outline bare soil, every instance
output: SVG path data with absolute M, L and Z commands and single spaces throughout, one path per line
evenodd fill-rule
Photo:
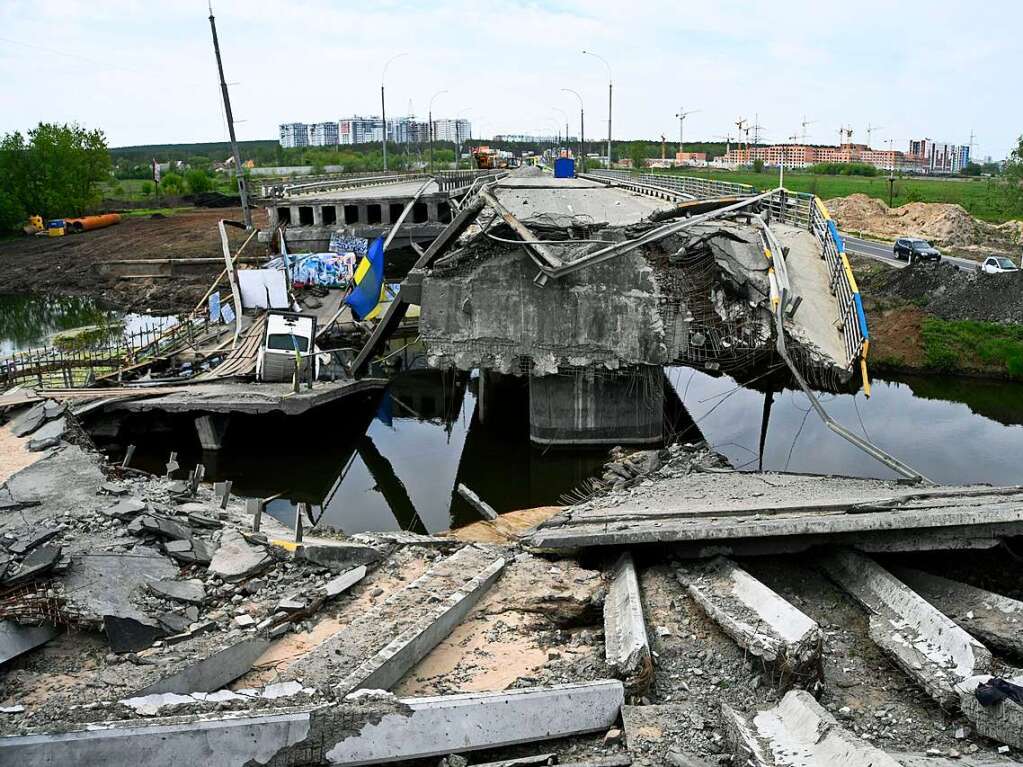
M 173 278 L 121 279 L 117 270 L 103 268 L 103 261 L 178 258 L 223 257 L 217 225 L 219 219 L 241 220 L 241 210 L 236 208 L 216 209 L 195 208 L 164 216 L 128 216 L 115 226 L 60 238 L 38 237 L 17 237 L 0 240 L 0 293 L 34 293 L 46 295 L 77 295 L 96 299 L 109 308 L 152 313 L 176 313 L 191 310 L 223 268 L 219 262 L 176 268 Z M 243 230 L 228 228 L 233 250 L 239 248 L 247 235 Z M 155 266 L 141 264 L 130 273 L 151 274 L 160 270 Z M 253 241 L 245 253 L 258 254 L 263 246 Z M 265 225 L 264 212 L 257 208 L 255 225 Z

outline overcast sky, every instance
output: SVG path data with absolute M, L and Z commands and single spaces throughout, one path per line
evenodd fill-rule
M 382 63 L 399 53 L 386 74 L 388 113 L 424 116 L 432 93 L 446 89 L 434 102 L 434 118 L 458 115 L 472 119 L 474 136 L 506 132 L 552 133 L 568 113 L 573 135 L 578 131 L 578 101 L 560 88 L 577 89 L 585 101 L 587 137 L 607 134 L 607 72 L 600 60 L 580 54 L 583 47 L 605 56 L 614 71 L 614 138 L 678 138 L 677 109 L 698 110 L 686 120 L 686 138 L 715 139 L 734 132 L 737 119 L 758 116 L 766 141 L 782 141 L 800 133 L 805 114 L 809 141 L 836 144 L 840 126 L 852 125 L 854 141 L 865 142 L 868 123 L 885 127 L 874 131 L 872 145 L 883 146 L 890 137 L 902 149 L 912 136 L 966 143 L 975 131 L 975 156 L 1003 158 L 1023 131 L 1023 103 L 1019 79 L 1023 6 L 1018 0 L 956 1 L 761 2 L 669 0 L 555 0 L 549 1 L 435 0 L 332 2 L 325 0 L 215 0 L 214 8 L 240 139 L 278 138 L 278 123 L 327 121 L 352 114 L 378 114 Z M 0 132 L 28 129 L 40 121 L 73 121 L 104 129 L 112 146 L 225 140 L 226 136 L 205 0 L 4 0 L 0 5 Z

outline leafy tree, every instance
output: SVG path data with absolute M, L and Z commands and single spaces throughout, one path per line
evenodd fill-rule
M 629 149 L 629 157 L 632 163 L 633 168 L 640 169 L 645 167 L 648 155 L 646 146 L 643 142 L 637 141 L 631 143 Z
M 179 174 L 171 172 L 163 174 L 160 184 L 164 193 L 173 195 L 183 193 L 186 181 Z
M 981 175 L 982 169 L 978 163 L 969 162 L 966 167 L 961 170 L 961 175 L 969 177 L 976 177 Z
M 1017 147 L 1011 152 L 1006 162 L 1003 174 L 1008 186 L 1009 194 L 1011 201 L 1017 204 L 1023 203 L 1023 136 L 1020 136 Z
M 80 215 L 101 198 L 98 183 L 109 178 L 111 162 L 104 134 L 99 130 L 89 131 L 75 124 L 57 124 L 41 123 L 24 137 L 18 132 L 7 134 L 0 140 L 0 229 L 10 229 L 18 225 L 27 215 L 38 214 L 47 219 Z
M 186 173 L 185 178 L 188 188 L 192 194 L 198 194 L 211 191 L 213 187 L 213 181 L 204 169 L 194 168 Z
M 753 171 L 758 174 L 763 172 L 764 166 L 764 160 L 758 158 L 753 161 Z
M 154 186 L 152 182 L 146 181 L 141 186 L 141 193 L 144 197 L 148 197 L 152 195 L 154 191 Z

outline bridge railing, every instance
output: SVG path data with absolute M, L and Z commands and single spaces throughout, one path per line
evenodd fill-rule
M 667 173 L 643 173 L 624 170 L 594 170 L 584 174 L 600 179 L 614 180 L 623 182 L 634 181 L 671 190 L 695 199 L 728 196 L 751 196 L 757 193 L 756 188 L 749 185 Z
M 869 392 L 869 385 L 866 364 L 869 348 L 869 332 L 860 292 L 844 248 L 844 243 L 824 203 L 818 197 L 813 196 L 810 211 L 809 229 L 817 239 L 829 271 L 830 288 L 838 303 L 840 314 L 840 330 L 843 336 L 847 358 L 847 368 L 852 369 L 859 361 L 865 389 Z
M 341 177 L 331 178 L 315 181 L 306 181 L 295 183 L 262 184 L 262 193 L 264 197 L 284 197 L 294 194 L 306 194 L 381 185 L 411 181 L 429 178 L 429 173 L 391 173 L 357 177 Z
M 440 191 L 445 192 L 471 187 L 479 178 L 496 177 L 505 173 L 495 169 L 491 170 L 467 169 L 469 170 L 444 171 L 434 174 Z

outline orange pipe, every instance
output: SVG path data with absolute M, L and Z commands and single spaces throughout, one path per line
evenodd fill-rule
M 71 218 L 65 219 L 65 228 L 70 231 L 77 232 L 87 231 L 105 227 L 120 223 L 122 217 L 117 213 L 110 213 L 99 215 L 87 216 L 79 218 Z

